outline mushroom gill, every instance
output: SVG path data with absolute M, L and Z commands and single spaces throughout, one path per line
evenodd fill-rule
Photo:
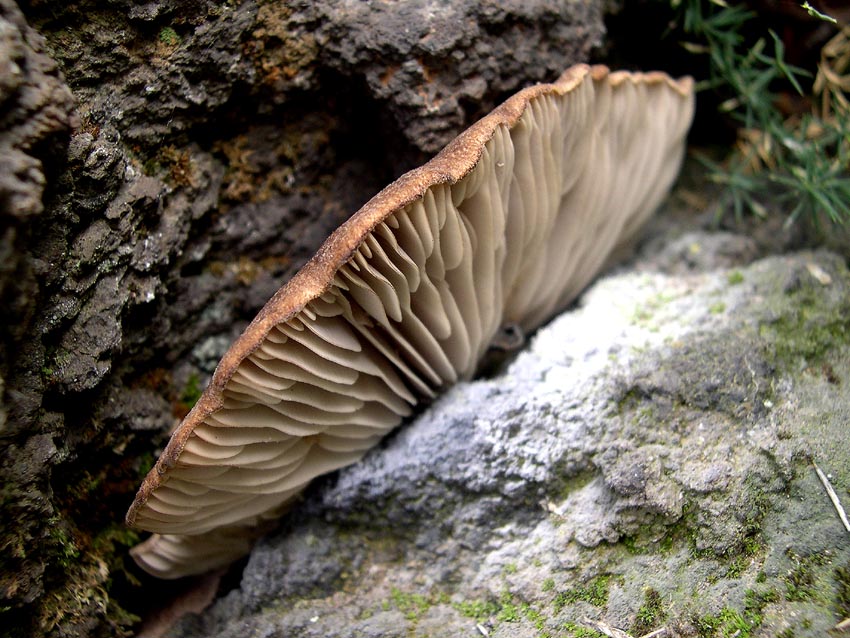
M 580 65 L 568 69 L 555 84 L 533 86 L 519 92 L 453 141 L 429 163 L 402 176 L 376 196 L 332 234 L 306 266 L 275 294 L 221 360 L 208 388 L 174 434 L 154 469 L 147 475 L 127 516 L 128 524 L 156 533 L 131 552 L 138 563 L 151 574 L 170 579 L 205 571 L 246 554 L 251 540 L 279 516 L 314 477 L 357 461 L 416 406 L 455 381 L 472 377 L 492 339 L 504 325 L 532 330 L 574 299 L 617 248 L 627 241 L 661 202 L 678 172 L 693 111 L 692 80 L 673 80 L 662 73 L 634 74 Z

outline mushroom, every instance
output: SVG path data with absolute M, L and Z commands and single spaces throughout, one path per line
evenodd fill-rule
M 131 551 L 138 564 L 157 577 L 174 578 L 206 571 L 246 554 L 253 540 L 281 515 L 313 478 L 357 461 L 420 404 L 458 380 L 471 378 L 493 338 L 504 328 L 528 333 L 572 301 L 617 249 L 631 238 L 667 193 L 681 165 L 685 138 L 693 113 L 692 81 L 655 73 L 611 72 L 604 66 L 576 65 L 554 82 L 523 89 L 454 140 L 436 157 L 387 186 L 329 237 L 312 259 L 275 294 L 222 359 L 205 392 L 174 433 L 156 465 L 146 477 L 127 515 L 128 524 L 156 533 Z

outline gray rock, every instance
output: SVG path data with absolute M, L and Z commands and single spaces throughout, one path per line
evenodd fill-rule
M 182 620 L 171 636 L 490 636 L 574 635 L 579 627 L 600 621 L 638 635 L 667 626 L 673 635 L 731 635 L 737 628 L 753 636 L 773 636 L 786 629 L 796 636 L 821 636 L 849 612 L 839 595 L 848 585 L 850 541 L 813 470 L 812 460 L 829 472 L 845 504 L 850 483 L 850 398 L 843 387 L 850 379 L 850 273 L 842 259 L 826 251 L 771 257 L 729 269 L 731 253 L 747 258 L 746 242 L 729 234 L 694 233 L 687 242 L 711 246 L 716 257 L 675 273 L 650 270 L 648 263 L 664 263 L 655 250 L 637 261 L 634 269 L 602 279 L 584 295 L 577 306 L 537 332 L 526 349 L 497 377 L 457 385 L 361 462 L 314 486 L 278 532 L 255 547 L 238 587 L 202 615 Z
M 586 60 L 590 47 L 601 45 L 601 5 L 595 2 L 570 5 L 540 1 L 501 3 L 435 3 L 428 0 L 416 0 L 396 5 L 379 5 L 337 0 L 317 6 L 307 2 L 303 10 L 306 15 L 311 4 L 318 15 L 302 20 L 319 25 L 315 35 L 319 59 L 327 58 L 332 66 L 347 76 L 353 72 L 364 77 L 370 94 L 381 102 L 387 102 L 395 124 L 414 145 L 428 153 L 436 152 L 452 138 L 465 120 L 471 104 L 491 105 L 492 96 L 515 91 L 526 78 L 538 81 L 555 76 L 563 71 L 563 59 Z
M 46 54 L 44 39 L 28 25 L 14 1 L 0 0 L 0 188 L 0 303 L 4 309 L 0 349 L 0 434 L 15 428 L 20 411 L 34 414 L 43 388 L 38 370 L 18 368 L 18 358 L 40 352 L 42 345 L 37 338 L 15 348 L 35 310 L 31 292 L 35 277 L 26 248 L 34 226 L 48 223 L 43 200 L 49 177 L 55 177 L 55 155 L 62 152 L 63 144 L 76 120 L 73 114 L 73 96 L 63 81 L 56 63 Z M 43 595 L 45 566 L 40 556 L 39 542 L 45 539 L 47 532 L 43 522 L 56 513 L 48 495 L 49 486 L 40 468 L 62 460 L 51 437 L 36 430 L 29 439 L 4 442 L 0 448 L 0 477 L 3 511 L 0 517 L 0 543 L 4 549 L 0 558 L 0 601 L 14 598 L 28 604 Z

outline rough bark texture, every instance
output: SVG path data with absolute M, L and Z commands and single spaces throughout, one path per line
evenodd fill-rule
M 601 2 L 438 3 L 264 2 L 32 2 L 20 9 L 10 0 L 0 0 L 0 291 L 7 315 L 0 345 L 1 510 L 0 628 L 14 635 L 112 636 L 130 621 L 119 608 L 137 596 L 122 564 L 126 546 L 135 540 L 120 520 L 138 481 L 173 422 L 188 409 L 221 353 L 254 313 L 339 222 L 388 181 L 427 157 L 507 94 L 533 81 L 554 79 L 563 68 L 585 59 L 602 37 Z

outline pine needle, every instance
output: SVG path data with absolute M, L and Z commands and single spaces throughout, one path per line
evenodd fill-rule
M 844 509 L 839 500 L 838 496 L 827 477 L 814 461 L 812 463 L 817 474 L 828 494 L 846 530 L 850 533 L 850 522 Z

